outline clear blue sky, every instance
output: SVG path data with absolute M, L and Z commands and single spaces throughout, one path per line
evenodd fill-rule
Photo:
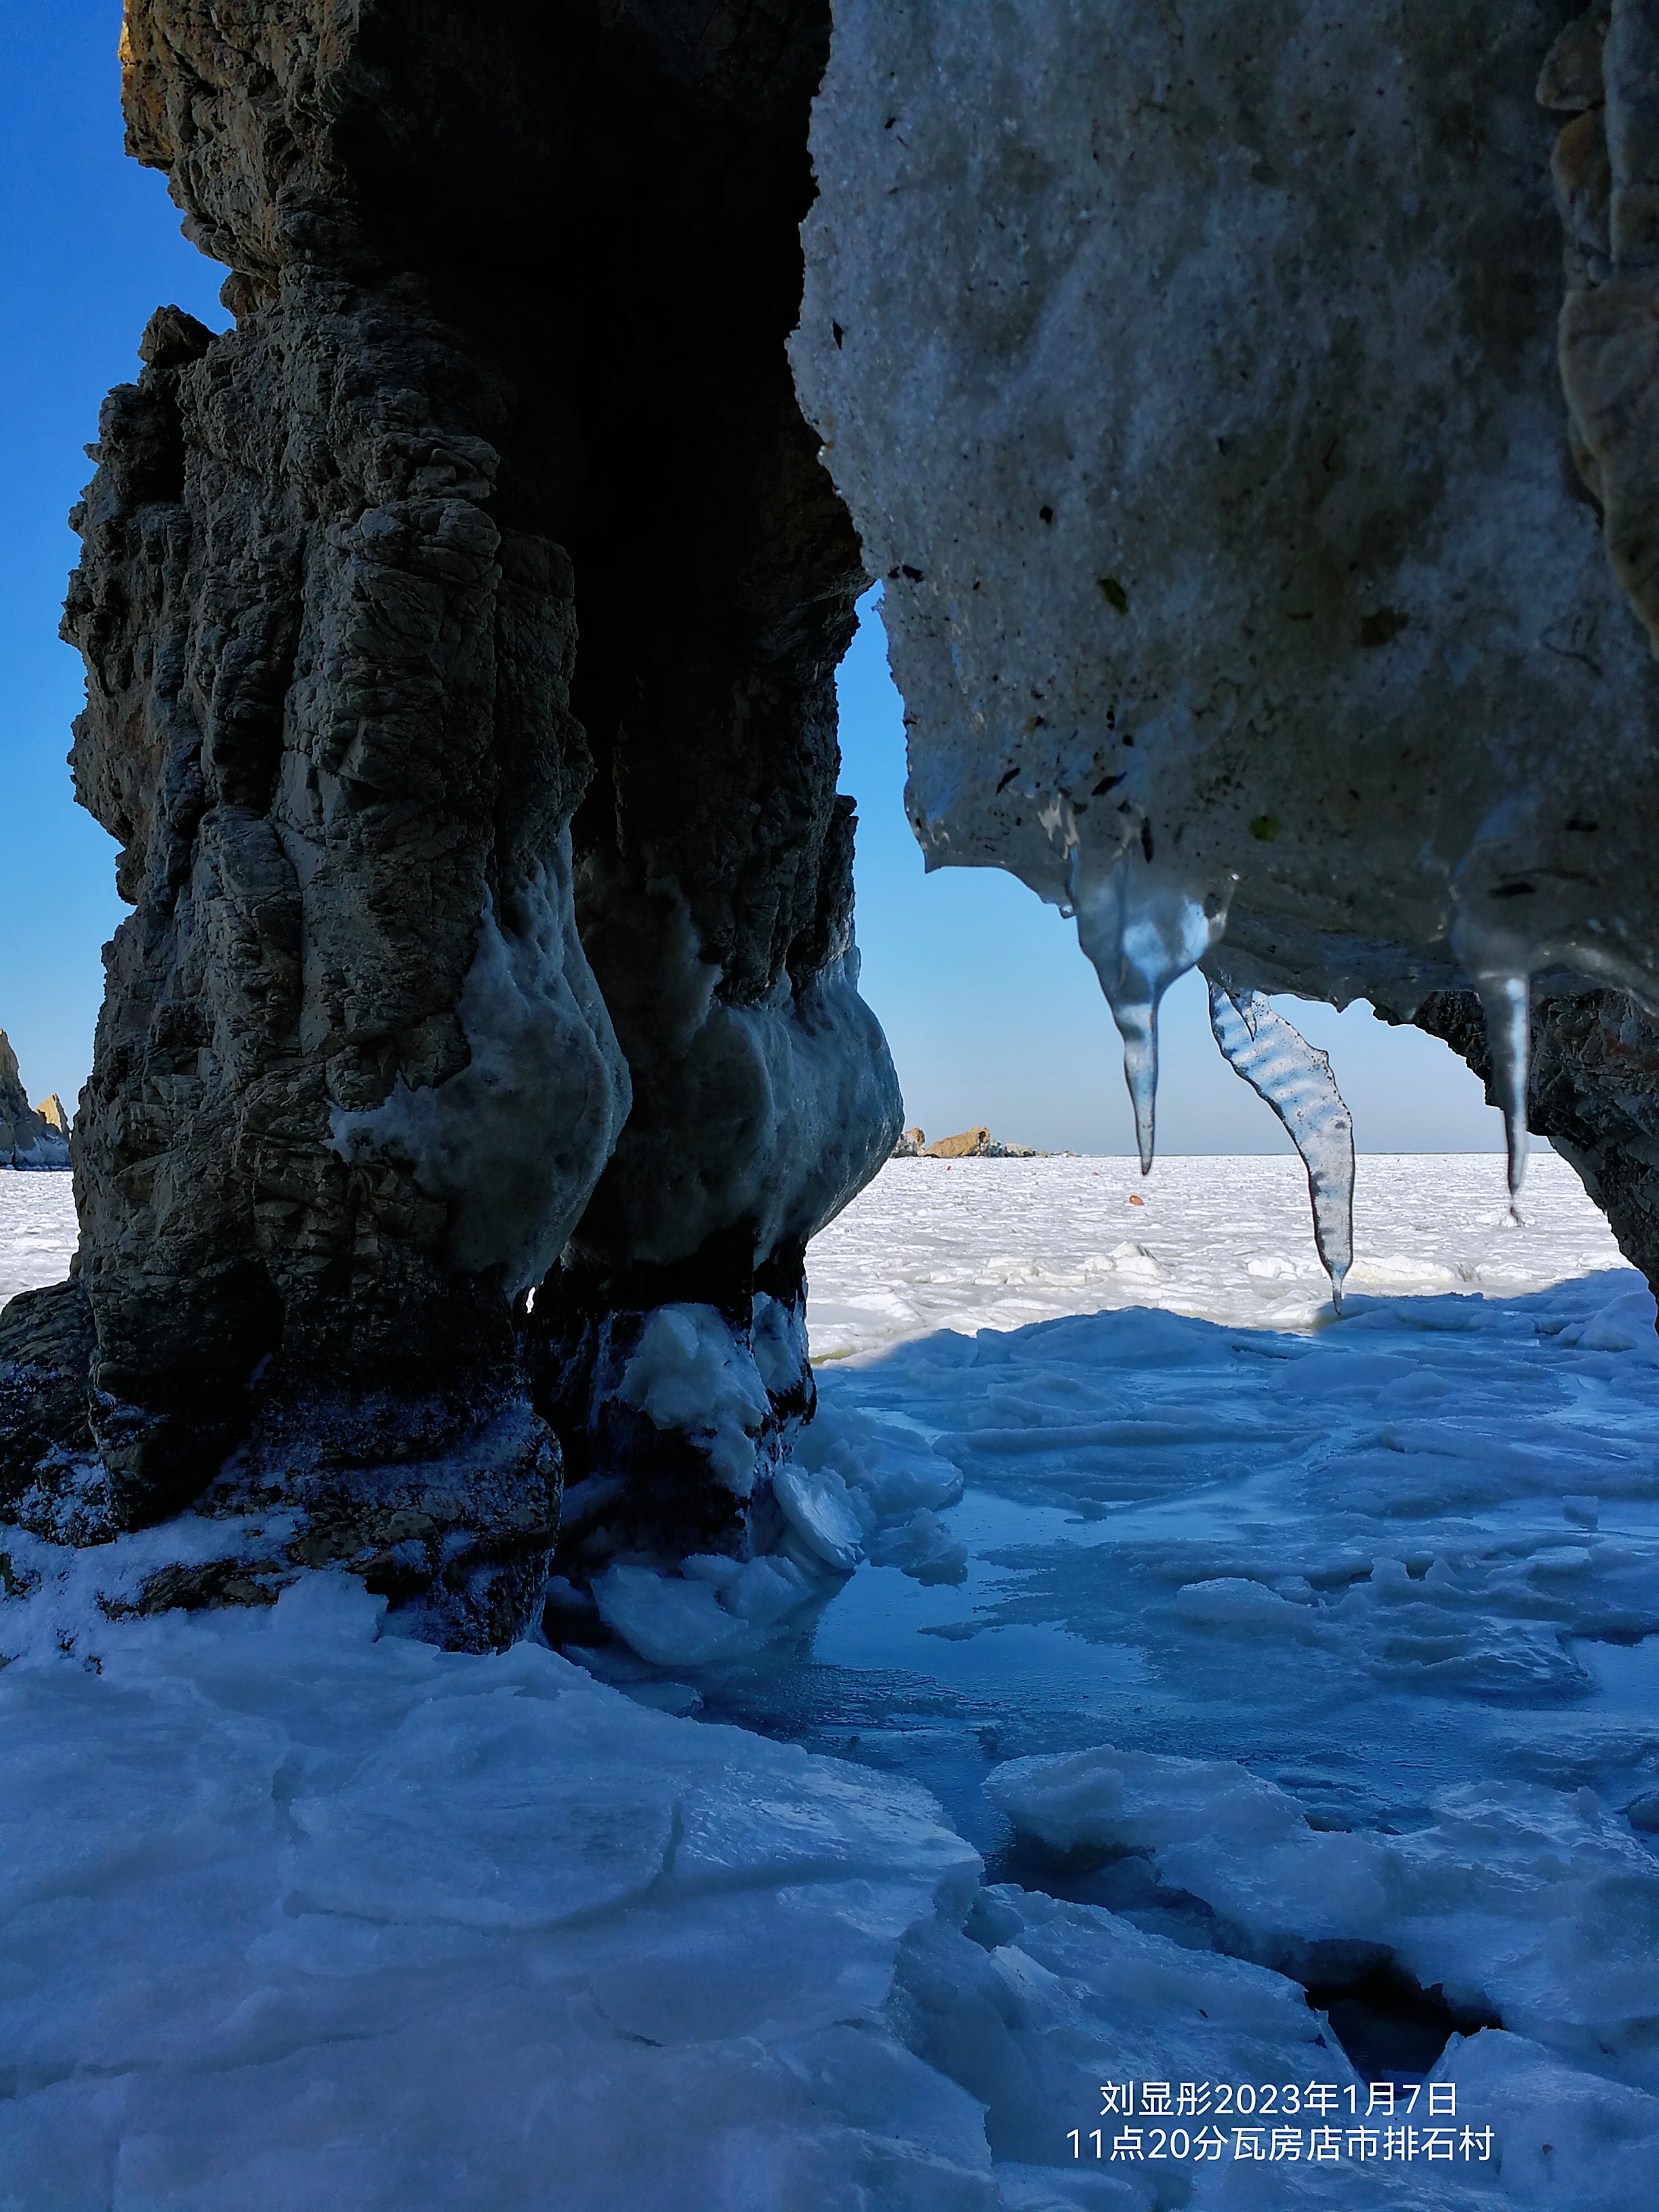
M 224 273 L 182 240 L 163 179 L 124 156 L 118 99 L 119 0 L 56 0 L 5 9 L 6 65 L 0 76 L 0 219 L 7 319 L 0 354 L 0 475 L 7 498 L 0 566 L 0 1013 L 33 1097 L 57 1090 L 70 1105 L 87 1072 L 101 986 L 100 948 L 125 910 L 113 894 L 113 842 L 73 801 L 64 757 L 83 691 L 80 658 L 56 637 L 67 576 L 79 550 L 64 518 L 92 471 L 82 447 L 96 437 L 99 405 L 106 389 L 138 374 L 136 342 L 152 309 L 170 300 L 223 328 L 216 292 Z
M 0 430 L 9 507 L 0 557 L 0 1013 L 35 1097 L 54 1089 L 71 1102 L 86 1074 L 101 983 L 100 949 L 124 912 L 112 891 L 112 843 L 72 801 L 64 756 L 82 690 L 79 659 L 55 636 L 65 580 L 78 550 L 64 520 L 91 470 L 83 455 L 106 388 L 137 374 L 136 341 L 151 310 L 172 300 L 218 328 L 220 270 L 183 240 L 162 179 L 124 156 L 118 103 L 119 0 L 55 0 L 55 5 L 7 9 L 8 64 L 0 84 L 9 325 L 0 353 Z M 936 1135 L 987 1121 L 998 1133 L 1048 1148 L 1132 1152 L 1133 1135 L 1115 1031 L 1071 927 L 1012 879 L 989 870 L 943 871 L 927 878 L 902 813 L 903 738 L 899 702 L 888 676 L 879 620 L 866 605 L 862 629 L 842 672 L 843 785 L 861 804 L 857 892 L 866 994 L 886 1025 L 912 1119 Z M 1436 1041 L 1380 1025 L 1363 1007 L 1343 1013 L 1285 1002 L 1292 1019 L 1331 1054 L 1364 1150 L 1501 1150 L 1501 1127 L 1461 1062 Z M 1158 1139 L 1164 1152 L 1279 1150 L 1285 1142 L 1273 1119 L 1221 1061 L 1210 1039 L 1201 988 L 1190 978 L 1165 1000 Z

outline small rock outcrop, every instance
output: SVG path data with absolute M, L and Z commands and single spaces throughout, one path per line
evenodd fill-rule
M 890 1158 L 926 1158 L 951 1160 L 966 1158 L 1036 1158 L 1035 1148 L 994 1139 L 986 1126 L 978 1125 L 969 1130 L 930 1144 L 921 1128 L 914 1127 L 904 1131 L 893 1149 Z
M 16 1055 L 4 1030 L 0 1029 L 0 1166 L 18 1169 L 67 1168 L 70 1163 L 68 1122 L 55 1093 L 39 1109 L 30 1106 Z
M 954 1159 L 983 1153 L 991 1142 L 990 1130 L 983 1126 L 976 1126 L 966 1131 L 924 1145 L 921 1149 L 922 1157 L 942 1159 Z

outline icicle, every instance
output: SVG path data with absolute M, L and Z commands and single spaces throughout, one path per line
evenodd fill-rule
M 1258 993 L 1235 993 L 1212 980 L 1210 988 L 1211 1022 L 1218 1043 L 1234 1070 L 1272 1107 L 1291 1136 L 1307 1170 L 1316 1249 L 1331 1281 L 1334 1310 L 1340 1315 L 1343 1282 L 1352 1263 L 1354 1154 L 1352 1118 L 1331 1073 L 1328 1055 L 1313 1046 Z
M 1466 908 L 1452 931 L 1452 944 L 1479 996 L 1485 1020 L 1492 1071 L 1491 1085 L 1504 1121 L 1511 1218 L 1519 1224 L 1518 1200 L 1524 1181 L 1528 1150 L 1528 1103 L 1530 1051 L 1529 972 L 1534 963 L 1530 948 L 1514 932 L 1481 922 Z
M 1129 854 L 1119 854 L 1109 870 L 1095 872 L 1081 848 L 1073 857 L 1071 890 L 1080 945 L 1094 966 L 1123 1040 L 1125 1073 L 1133 1109 L 1141 1170 L 1149 1173 L 1154 1156 L 1158 1005 L 1170 985 L 1197 963 L 1219 939 L 1225 925 L 1226 900 L 1214 894 L 1203 897 L 1172 873 Z
M 1527 1112 L 1530 1041 L 1529 978 L 1523 973 L 1475 979 L 1485 1018 L 1493 1073 L 1492 1079 L 1504 1121 L 1511 1215 L 1519 1223 L 1518 1201 L 1524 1179 L 1528 1151 Z

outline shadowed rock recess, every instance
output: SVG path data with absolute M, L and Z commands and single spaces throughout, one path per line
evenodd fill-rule
M 802 1322 L 804 1245 L 891 1151 L 900 1100 L 880 1030 L 858 997 L 851 921 L 852 800 L 837 797 L 833 671 L 851 635 L 860 551 L 794 399 L 783 344 L 798 308 L 809 104 L 828 49 L 827 6 L 467 5 L 441 0 L 130 0 L 123 55 L 129 150 L 166 173 L 191 238 L 228 266 L 225 334 L 163 307 L 143 333 L 141 376 L 106 401 L 64 626 L 88 670 L 72 759 L 78 798 L 121 842 L 118 884 L 134 910 L 118 933 L 74 1151 L 82 1239 L 72 1283 L 13 1302 L 1 1323 L 0 1510 L 42 1533 L 92 1542 L 183 1507 L 262 1516 L 257 1578 L 342 1559 L 441 1641 L 477 1647 L 519 1633 L 539 1607 L 559 1527 L 562 1459 L 607 1497 L 577 1571 L 623 1548 L 743 1552 L 767 1540 L 769 1468 L 812 1401 Z M 677 1364 L 752 1382 L 736 1447 L 672 1387 Z

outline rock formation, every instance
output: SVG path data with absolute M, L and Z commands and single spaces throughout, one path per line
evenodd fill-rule
M 922 1156 L 933 1158 L 952 1159 L 980 1154 L 991 1142 L 989 1127 L 977 1126 L 969 1130 L 926 1145 L 921 1149 Z
M 1602 111 L 1599 10 L 1559 43 L 1561 14 L 1533 3 L 1494 14 L 1475 0 L 1338 13 L 1298 0 L 1262 14 L 1209 3 L 1176 15 L 1131 3 L 842 0 L 812 135 L 818 181 L 795 364 L 804 398 L 877 573 L 911 748 L 908 806 L 930 865 L 1003 866 L 1071 913 L 1114 1008 L 1149 1150 L 1159 995 L 1195 962 L 1232 987 L 1370 1000 L 1407 1018 L 1437 990 L 1476 987 L 1503 1048 L 1498 1087 L 1520 1123 L 1529 976 L 1547 996 L 1618 985 L 1659 1008 L 1659 876 L 1652 864 L 1659 674 L 1640 621 L 1653 574 L 1651 147 L 1659 116 L 1644 4 L 1613 6 Z M 1559 366 L 1559 246 L 1545 100 L 1583 109 L 1554 165 L 1571 238 Z
M 837 794 L 832 679 L 866 563 L 877 572 L 911 738 L 910 812 L 931 865 L 1001 865 L 1073 914 L 1115 1013 L 1150 1157 L 1158 997 L 1200 960 L 1231 1002 L 1287 988 L 1454 1028 L 1473 1054 L 1473 988 L 1516 1133 L 1537 1027 L 1536 1103 L 1645 1252 L 1645 1114 L 1615 1103 L 1643 1034 L 1618 991 L 1659 1006 L 1650 491 L 1651 11 L 1627 0 L 1571 27 L 1536 0 L 1501 14 L 1469 0 L 1334 14 L 1309 0 L 1160 13 L 1126 0 L 838 0 L 832 53 L 828 0 L 128 0 L 125 93 L 131 150 L 166 173 L 193 240 L 227 265 L 225 334 L 161 307 L 103 416 L 65 626 L 88 667 L 73 757 L 78 795 L 121 843 L 122 925 L 74 1146 L 83 1238 L 74 1278 L 0 1316 L 0 1510 L 87 1542 L 179 1508 L 285 1514 L 276 1550 L 219 1578 L 255 1590 L 299 1563 L 344 1560 L 444 1641 L 499 1643 L 533 1619 L 556 1555 L 567 1586 L 629 1559 L 762 1551 L 778 1534 L 771 1477 L 813 1397 L 803 1327 L 805 1243 L 893 1149 L 902 1109 L 885 1046 L 856 988 L 850 800 Z M 1571 242 L 1562 319 L 1547 120 L 1534 87 L 1571 121 L 1553 167 Z
M 763 1538 L 767 1451 L 811 1405 L 800 1313 L 804 1244 L 891 1148 L 899 1100 L 880 1031 L 858 997 L 851 921 L 852 801 L 837 798 L 832 680 L 861 580 L 857 545 L 794 403 L 782 346 L 798 302 L 807 112 L 828 40 L 821 6 L 492 8 L 290 0 L 129 0 L 124 58 L 129 149 L 165 173 L 197 245 L 228 264 L 225 335 L 163 307 L 143 334 L 143 374 L 106 403 L 64 626 L 88 666 L 73 758 L 77 794 L 118 839 L 126 899 L 76 1144 L 82 1239 L 76 1282 L 8 1310 L 0 1346 L 14 1362 L 2 1487 L 37 1526 L 107 1534 L 200 1498 L 218 1512 L 285 1501 L 301 1514 L 292 1559 L 346 1559 L 444 1641 L 501 1642 L 534 1615 L 557 1528 L 562 1452 L 612 1501 L 586 1545 L 741 1549 Z M 666 1329 L 761 1378 L 746 1482 L 629 1376 Z
M 40 1109 L 31 1108 L 15 1052 L 3 1030 L 0 1030 L 0 1167 L 30 1169 L 67 1167 L 70 1164 L 67 1121 L 55 1093 Z

